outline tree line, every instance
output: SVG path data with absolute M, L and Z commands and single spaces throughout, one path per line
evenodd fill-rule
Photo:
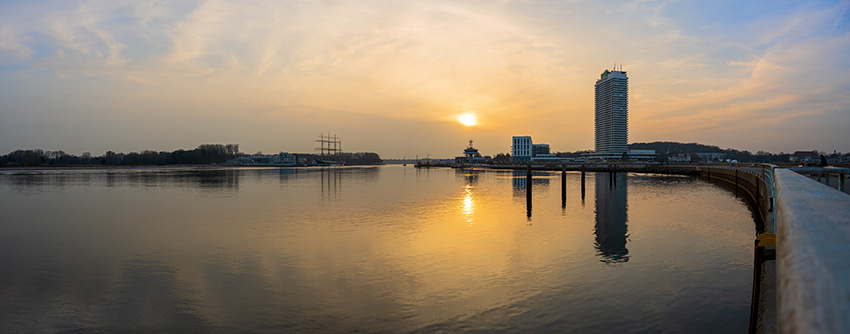
M 0 156 L 0 166 L 7 167 L 68 166 L 106 165 L 113 166 L 125 165 L 129 166 L 140 165 L 202 164 L 214 164 L 221 163 L 234 158 L 245 155 L 239 152 L 239 144 L 203 144 L 192 150 L 179 149 L 171 152 L 147 150 L 141 152 L 121 153 L 110 151 L 101 156 L 92 156 L 88 151 L 79 156 L 68 154 L 63 151 L 45 151 L 40 149 L 22 150 L 17 150 L 6 155 Z
M 679 154 L 691 154 L 692 162 L 698 162 L 700 159 L 696 152 L 715 152 L 723 154 L 724 159 L 735 160 L 742 162 L 770 163 L 775 162 L 788 162 L 792 154 L 781 152 L 777 154 L 764 151 L 760 151 L 753 153 L 745 150 L 727 149 L 722 149 L 718 146 L 695 143 L 663 142 L 652 142 L 650 143 L 635 143 L 629 144 L 629 149 L 650 149 L 654 150 L 659 154 L 658 158 L 662 161 L 666 161 L 668 155 Z

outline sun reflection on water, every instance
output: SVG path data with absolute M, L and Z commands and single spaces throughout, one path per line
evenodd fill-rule
M 467 222 L 472 223 L 472 216 L 474 212 L 474 202 L 472 194 L 472 185 L 466 185 L 464 189 L 465 191 L 465 195 L 463 199 L 463 212 L 465 219 L 466 217 Z

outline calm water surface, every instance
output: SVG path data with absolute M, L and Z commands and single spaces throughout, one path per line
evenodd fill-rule
M 745 333 L 747 329 L 752 276 L 753 217 L 744 202 L 733 193 L 692 177 L 589 173 L 583 198 L 579 173 L 567 173 L 567 197 L 562 204 L 560 173 L 534 173 L 531 217 L 527 216 L 524 173 L 380 166 L 367 168 L 241 169 L 190 169 L 0 170 L 0 332 L 112 332 L 119 331 L 216 332 L 371 333 Z

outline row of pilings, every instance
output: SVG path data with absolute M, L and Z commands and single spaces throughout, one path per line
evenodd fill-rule
M 493 166 L 489 169 L 504 169 L 519 170 L 526 169 L 526 184 L 527 216 L 530 221 L 532 213 L 532 197 L 533 189 L 532 170 L 551 171 L 561 170 L 561 207 L 566 208 L 566 171 L 581 171 L 581 191 L 582 201 L 585 197 L 586 172 L 600 172 L 608 174 L 610 185 L 615 186 L 617 181 L 616 174 L 624 172 L 675 175 L 688 175 L 701 177 L 713 183 L 728 186 L 736 195 L 744 199 L 753 209 L 757 233 L 766 235 L 775 233 L 772 181 L 766 178 L 765 166 L 748 164 L 689 165 L 643 164 L 595 164 L 548 165 L 536 166 L 529 165 Z M 765 317 L 775 316 L 776 309 L 775 288 L 775 247 L 759 246 L 759 237 L 756 241 L 753 290 L 751 309 L 750 333 L 765 332 L 775 320 L 765 320 Z
M 609 164 L 602 167 L 593 164 L 592 169 L 585 165 L 573 166 L 571 170 L 579 170 L 581 173 L 581 197 L 583 201 L 586 194 L 586 175 L 589 170 L 593 172 L 608 172 L 609 184 L 616 186 L 617 179 L 616 172 L 634 172 L 633 168 L 622 169 L 613 164 Z M 526 172 L 526 193 L 527 215 L 530 219 L 532 211 L 532 196 L 533 190 L 532 183 L 532 178 L 533 170 L 542 170 L 551 171 L 557 169 L 552 166 L 535 167 L 529 164 L 525 166 Z M 569 168 L 565 165 L 560 165 L 561 177 L 561 204 L 562 208 L 566 208 L 566 173 Z M 511 169 L 515 170 L 520 168 L 513 166 L 509 167 L 511 168 L 499 167 L 492 169 Z M 641 167 L 641 172 L 646 172 L 645 168 Z

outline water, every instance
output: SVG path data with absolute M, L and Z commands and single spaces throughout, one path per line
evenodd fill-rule
M 588 174 L 584 199 L 580 190 L 580 173 L 568 173 L 566 201 L 562 204 L 559 173 L 534 172 L 532 216 L 527 215 L 524 173 L 382 166 L 365 168 L 267 169 L 182 169 L 0 170 L 0 332 L 114 332 L 118 331 L 350 333 L 718 333 L 747 332 L 752 278 L 752 248 L 755 229 L 752 216 L 744 201 L 728 191 L 696 178 L 634 174 Z

